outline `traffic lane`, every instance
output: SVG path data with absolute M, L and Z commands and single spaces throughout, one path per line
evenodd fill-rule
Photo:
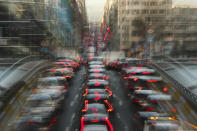
M 133 106 L 128 96 L 128 92 L 126 88 L 125 89 L 126 84 L 121 78 L 119 73 L 114 71 L 108 71 L 107 74 L 109 75 L 110 79 L 110 83 L 112 88 L 113 96 L 113 104 L 115 111 L 114 109 L 114 114 L 112 122 L 114 127 L 114 130 L 117 131 L 123 130 L 124 131 L 138 131 L 138 129 L 136 129 L 136 126 L 137 122 L 134 118 L 134 114 L 136 111 L 134 104 Z
M 82 66 L 78 72 L 77 71 L 74 77 L 71 81 L 70 85 L 68 89 L 68 93 L 66 98 L 63 104 L 62 110 L 63 109 L 62 113 L 57 117 L 57 121 L 53 129 L 51 130 L 60 131 L 73 131 L 78 129 L 80 125 L 80 112 L 82 100 L 82 96 L 81 91 L 83 87 L 84 76 L 85 72 L 85 68 L 83 67 Z

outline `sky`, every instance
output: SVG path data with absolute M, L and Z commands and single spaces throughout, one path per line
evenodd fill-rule
M 86 0 L 86 7 L 89 21 L 92 22 L 99 22 L 103 13 L 104 7 L 106 0 Z M 197 5 L 197 0 L 173 0 L 173 4 L 176 5 Z

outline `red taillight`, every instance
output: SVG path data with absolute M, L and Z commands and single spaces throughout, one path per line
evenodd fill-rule
M 145 82 L 158 82 L 158 80 L 148 80 Z
M 150 72 L 142 72 L 142 74 L 147 74 L 147 75 L 152 73 Z
M 106 78 L 104 79 L 109 80 L 109 77 L 107 76 L 104 77 Z
M 104 100 L 104 101 L 108 106 L 109 108 L 106 110 L 109 112 L 111 112 L 115 109 L 113 107 L 108 100 Z
M 91 122 L 95 123 L 99 122 L 99 120 L 92 120 Z
M 71 78 L 73 77 L 69 75 L 67 75 L 63 77 L 67 78 Z
M 126 87 L 127 88 L 131 87 L 130 86 L 129 83 Z
M 150 101 L 153 103 L 158 103 L 158 101 L 154 100 Z
M 168 92 L 168 88 L 164 87 L 163 90 L 166 94 Z
M 98 70 L 96 70 L 92 72 L 96 73 L 99 73 L 101 71 Z
M 51 121 L 51 123 L 55 123 L 56 121 L 56 119 L 55 119 Z
M 104 89 L 110 94 L 107 96 L 112 96 L 112 90 L 111 92 L 109 88 Z
M 85 91 L 86 92 L 82 95 L 85 96 L 88 94 L 88 89 L 86 87 Z
M 67 89 L 68 87 L 69 86 L 64 86 L 64 89 Z
M 80 131 L 83 131 L 84 129 L 84 117 L 82 117 L 81 120 L 81 127 Z
M 93 85 L 98 86 L 102 85 L 101 84 L 101 82 L 100 81 L 96 81 L 96 84 Z
M 133 103 L 139 103 L 139 100 L 132 100 Z
M 133 81 L 138 81 L 138 78 L 133 78 Z
M 96 97 L 94 100 L 97 101 L 101 99 L 101 97 L 99 93 L 98 92 L 94 92 L 94 93 Z
M 106 121 L 110 129 L 110 131 L 114 131 L 113 127 L 111 123 L 108 118 L 109 117 L 106 117 Z
M 154 109 L 152 108 L 146 108 L 145 111 L 154 111 Z

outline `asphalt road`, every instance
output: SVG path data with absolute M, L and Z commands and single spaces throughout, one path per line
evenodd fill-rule
M 68 92 L 68 94 L 63 104 L 63 111 L 59 116 L 57 119 L 57 121 L 54 129 L 52 130 L 59 131 L 76 131 L 79 129 L 80 123 L 80 114 L 82 99 L 82 95 L 81 91 L 83 87 L 83 82 L 84 78 L 83 76 L 85 72 L 85 67 L 81 67 L 79 71 L 77 72 L 76 72 L 75 76 L 72 80 L 69 87 Z
M 122 81 L 118 72 L 112 71 L 107 71 L 107 75 L 108 74 L 110 78 L 110 82 L 113 94 L 113 101 L 112 105 L 115 107 L 114 113 L 112 121 L 111 121 L 114 127 L 114 131 L 138 131 L 136 128 L 134 116 L 135 108 L 130 101 L 127 95 L 127 89 L 126 89 L 123 81 Z M 84 77 L 82 76 L 86 73 L 85 71 L 85 67 L 81 67 L 81 68 L 76 74 L 71 83 L 68 90 L 68 95 L 63 104 L 63 111 L 59 116 L 55 125 L 55 128 L 52 129 L 55 131 L 79 131 L 80 127 L 80 113 L 82 101 L 82 94 Z
M 114 114 L 114 118 L 112 122 L 115 131 L 138 131 L 136 128 L 136 122 L 134 118 L 135 108 L 130 101 L 127 94 L 127 90 L 125 87 L 125 82 L 122 81 L 124 80 L 121 80 L 119 73 L 114 71 L 108 71 L 107 74 L 109 75 L 110 79 L 111 86 L 113 94 L 113 105 L 115 110 Z

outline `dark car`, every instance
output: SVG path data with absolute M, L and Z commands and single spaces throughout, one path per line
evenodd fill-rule
M 96 94 L 89 94 L 85 96 L 84 97 L 84 106 L 91 103 L 95 103 L 96 102 L 97 103 L 104 104 L 107 110 L 107 111 L 112 112 L 114 109 L 112 105 L 111 106 L 111 101 L 112 101 L 108 95 L 104 94 L 94 93 Z
M 146 119 L 147 120 L 151 117 L 157 117 L 170 116 L 166 113 L 153 112 L 139 111 L 134 115 L 134 116 L 137 121 L 138 121 L 138 125 L 135 126 L 139 128 L 139 129 L 143 129 Z
M 37 82 L 37 86 L 68 86 L 68 83 L 66 78 L 61 76 L 51 76 L 53 77 L 48 77 L 38 78 Z
M 88 76 L 89 81 L 91 79 L 98 79 L 109 80 L 109 77 L 106 75 L 102 73 L 90 73 Z
M 160 83 L 162 82 L 162 78 L 157 76 L 153 76 L 141 75 L 132 75 L 134 76 L 129 76 L 127 79 L 128 83 L 127 88 L 132 88 L 136 86 L 150 87 L 147 85 L 150 83 Z
M 129 68 L 122 72 L 122 76 L 125 78 L 126 78 L 133 75 L 154 75 L 155 74 L 155 70 L 153 69 L 146 68 L 142 67 L 131 67 L 133 68 Z
M 107 131 L 114 131 L 113 127 L 110 121 L 109 120 L 108 115 L 104 114 L 96 113 L 97 114 L 93 113 L 95 114 L 86 114 L 81 117 L 81 130 L 79 131 L 90 131 L 92 130 L 87 130 L 87 127 L 91 126 L 89 125 L 94 125 L 94 129 L 91 131 L 96 131 L 96 129 L 97 129 L 105 129 L 100 131 L 106 131 L 106 128 L 103 127 L 106 126 L 107 127 Z M 102 128 L 99 126 L 99 128 L 97 128 L 97 125 L 100 125 L 102 126 Z M 88 128 L 91 129 L 93 128 Z
M 175 122 L 167 121 L 153 121 L 155 122 L 150 122 L 147 124 L 145 124 L 145 130 L 143 131 L 179 131 L 184 129 L 181 129 L 181 126 Z
M 23 108 L 19 114 L 19 116 L 25 117 L 25 116 L 29 115 L 41 118 L 46 118 L 48 119 L 55 115 L 58 108 L 58 103 L 54 100 L 52 100 L 51 96 L 44 94 L 35 94 L 37 95 L 32 95 L 28 98 L 26 104 L 25 102 L 25 107 Z
M 87 84 L 87 88 L 109 88 L 109 81 L 105 80 L 97 79 L 90 79 L 92 80 L 88 80 Z
M 44 74 L 44 76 L 60 76 L 64 77 L 68 79 L 70 79 L 74 76 L 74 72 L 70 70 L 67 68 L 62 68 L 58 69 L 48 69 Z
M 85 96 L 89 94 L 93 94 L 97 93 L 102 94 L 107 94 L 108 96 L 112 96 L 112 92 L 109 88 L 101 89 L 90 89 L 86 88 L 84 93 L 83 96 Z
M 153 90 L 147 90 L 143 89 L 141 90 L 134 90 L 133 94 L 132 95 L 133 100 L 145 100 L 146 99 L 148 95 L 157 94 L 163 94 L 161 92 Z
M 86 114 L 99 113 L 104 114 L 108 114 L 108 112 L 107 112 L 104 104 L 96 103 L 93 103 L 89 104 L 85 104 L 85 105 L 82 110 L 82 112 L 84 112 Z
M 147 99 L 135 99 L 132 101 L 136 103 L 136 105 L 138 105 L 139 110 L 144 111 L 155 111 L 160 110 L 161 106 L 163 109 L 162 102 L 171 100 L 171 95 L 159 94 L 151 94 L 153 95 L 149 95 L 148 94 Z

